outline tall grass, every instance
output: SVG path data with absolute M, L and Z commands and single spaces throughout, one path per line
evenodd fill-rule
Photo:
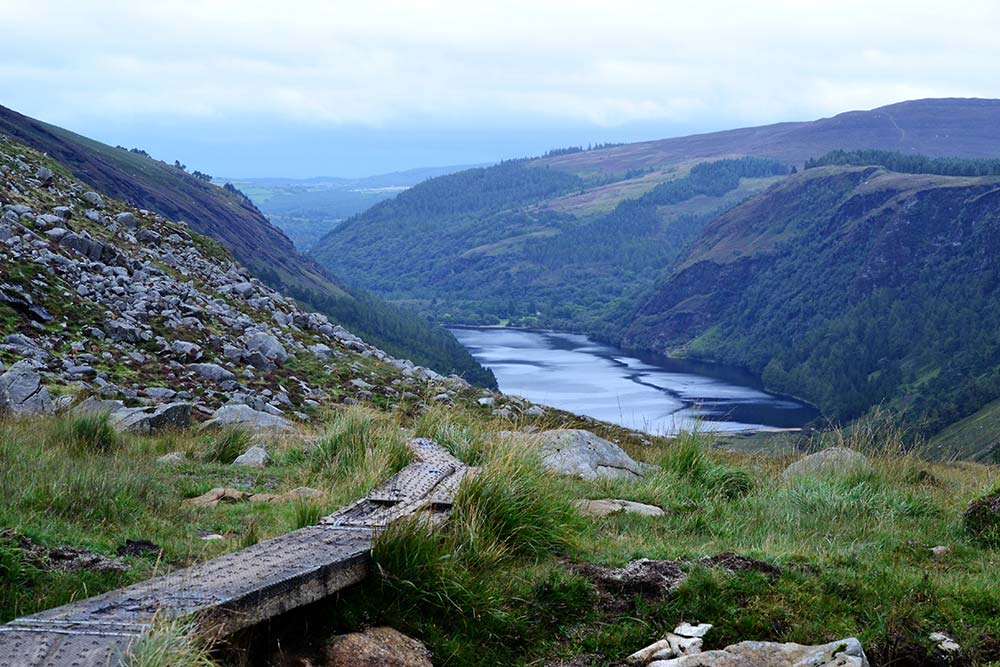
M 364 495 L 396 473 L 412 461 L 412 453 L 407 446 L 405 437 L 396 421 L 385 415 L 364 407 L 354 406 L 338 412 L 333 416 L 317 447 L 311 453 L 313 471 L 322 475 L 337 487 L 337 497 L 351 500 Z
M 113 451 L 120 445 L 121 441 L 119 434 L 111 423 L 108 414 L 98 414 L 68 415 L 58 418 L 49 435 L 49 444 L 75 449 L 85 452 L 98 453 L 108 453 Z
M 679 434 L 660 460 L 661 469 L 681 479 L 729 499 L 741 497 L 750 493 L 754 485 L 753 475 L 747 469 L 716 462 L 708 453 L 710 446 L 709 437 L 696 431 L 687 431 Z
M 177 620 L 156 620 L 152 630 L 135 641 L 122 661 L 122 667 L 216 667 L 216 663 L 211 658 L 211 644 L 197 634 L 193 623 Z
M 208 435 L 204 440 L 201 453 L 204 461 L 223 464 L 230 464 L 246 450 L 251 440 L 251 434 L 247 429 L 237 426 L 228 426 L 218 432 Z

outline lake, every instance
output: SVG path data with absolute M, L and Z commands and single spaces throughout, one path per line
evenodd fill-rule
M 656 435 L 668 435 L 697 426 L 703 431 L 738 432 L 801 427 L 819 414 L 809 405 L 764 391 L 756 377 L 738 369 L 714 364 L 638 355 L 592 341 L 581 335 L 488 328 L 456 328 L 451 331 L 481 364 L 494 371 L 501 391 L 540 403 Z

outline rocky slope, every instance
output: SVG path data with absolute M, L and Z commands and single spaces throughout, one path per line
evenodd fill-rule
M 0 141 L 0 365 L 0 407 L 15 413 L 51 413 L 86 395 L 111 400 L 94 407 L 122 413 L 116 417 L 125 427 L 141 430 L 186 423 L 193 407 L 194 418 L 283 428 L 316 415 L 324 403 L 366 401 L 385 406 L 403 401 L 450 401 L 463 391 L 475 398 L 481 394 L 457 376 L 448 377 L 391 356 L 316 313 L 305 312 L 291 299 L 269 288 L 238 264 L 224 248 L 185 225 L 105 197 L 71 177 L 65 167 L 4 136 Z M 120 412 L 126 406 L 146 409 Z
M 448 332 L 375 298 L 357 287 L 349 287 L 297 252 L 291 241 L 265 218 L 252 202 L 234 188 L 220 187 L 193 176 L 181 168 L 151 158 L 144 153 L 115 148 L 0 107 L 0 132 L 52 157 L 92 189 L 138 208 L 154 211 L 170 219 L 186 221 L 194 231 L 218 241 L 251 273 L 276 289 L 324 313 L 353 332 L 394 353 L 447 372 L 458 372 L 479 385 L 496 386 L 494 380 Z

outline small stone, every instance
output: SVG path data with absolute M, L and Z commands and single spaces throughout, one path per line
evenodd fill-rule
M 198 507 L 210 507 L 215 506 L 221 503 L 229 503 L 242 502 L 249 499 L 250 494 L 237 489 L 221 487 L 217 487 L 199 496 L 188 499 L 183 502 Z
M 161 456 L 157 457 L 156 461 L 158 464 L 171 465 L 182 463 L 186 460 L 185 452 L 175 451 L 174 452 L 170 452 Z
M 704 637 L 713 626 L 712 624 L 703 623 L 696 625 L 692 625 L 686 622 L 683 622 L 674 629 L 674 634 L 684 637 L 700 638 Z
M 325 648 L 325 664 L 329 667 L 432 667 L 431 654 L 422 643 L 388 627 L 376 627 L 360 632 L 334 637 Z
M 951 553 L 951 547 L 943 545 L 933 547 L 929 549 L 935 558 L 943 558 L 947 556 Z
M 574 501 L 574 505 L 580 513 L 586 516 L 602 517 L 618 513 L 629 513 L 643 516 L 656 517 L 664 516 L 665 512 L 660 508 L 656 506 L 619 499 L 601 499 L 597 500 L 582 499 Z
M 649 662 L 653 655 L 661 651 L 671 649 L 670 644 L 666 639 L 661 639 L 637 651 L 626 658 L 625 662 L 630 665 L 644 665 Z

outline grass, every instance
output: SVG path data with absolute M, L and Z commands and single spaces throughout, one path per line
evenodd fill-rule
M 89 414 L 87 415 L 74 415 L 68 416 L 58 421 L 52 436 L 61 445 L 87 452 L 100 453 L 110 453 L 120 445 L 120 439 L 107 414 Z
M 211 657 L 211 643 L 197 634 L 194 624 L 190 621 L 169 620 L 157 619 L 151 632 L 143 636 L 132 645 L 122 662 L 122 667 L 217 667 Z
M 474 409 L 436 407 L 417 415 L 355 407 L 330 413 L 316 446 L 306 449 L 297 439 L 269 444 L 274 464 L 262 470 L 245 470 L 207 460 L 205 438 L 184 432 L 155 437 L 123 436 L 115 448 L 90 447 L 58 434 L 92 431 L 64 418 L 0 422 L 0 522 L 46 545 L 79 545 L 111 556 L 125 537 L 148 539 L 163 547 L 163 558 L 129 557 L 130 571 L 110 574 L 47 571 L 26 561 L 12 540 L 0 541 L 0 612 L 5 620 L 120 585 L 310 524 L 380 483 L 409 461 L 405 440 L 414 435 L 435 438 L 464 460 L 482 468 L 462 484 L 448 524 L 436 526 L 420 519 L 397 522 L 379 536 L 374 552 L 377 576 L 341 594 L 323 618 L 331 631 L 346 631 L 386 623 L 423 640 L 435 652 L 436 665 L 540 665 L 586 653 L 595 656 L 593 665 L 609 666 L 683 621 L 713 622 L 708 649 L 747 639 L 819 643 L 858 635 L 874 665 L 916 665 L 934 660 L 927 634 L 942 630 L 962 644 L 965 664 L 986 665 L 1000 661 L 1000 590 L 996 589 L 997 544 L 968 533 L 962 519 L 969 502 L 996 487 L 997 468 L 965 463 L 925 463 L 907 452 L 898 433 L 878 420 L 815 436 L 814 447 L 842 445 L 868 452 L 870 465 L 848 471 L 786 479 L 781 474 L 793 457 L 732 454 L 711 448 L 711 437 L 693 432 L 647 445 L 619 437 L 633 457 L 661 467 L 641 481 L 566 479 L 547 474 L 533 452 L 496 432 L 507 427 Z M 611 611 L 580 564 L 620 567 L 637 558 L 681 560 L 688 577 L 672 594 L 654 600 L 623 595 Z M 197 510 L 182 500 L 220 485 L 272 492 L 311 485 L 328 494 L 322 502 L 246 503 Z M 655 518 L 621 514 L 592 519 L 577 517 L 570 503 L 577 498 L 619 498 L 657 505 L 667 513 Z M 707 567 L 698 560 L 728 551 L 780 567 L 779 575 Z M 188 452 L 188 462 L 173 466 L 154 465 L 155 456 L 174 449 Z M 199 528 L 228 536 L 209 544 L 197 538 Z M 943 557 L 929 551 L 939 545 L 950 549 Z

